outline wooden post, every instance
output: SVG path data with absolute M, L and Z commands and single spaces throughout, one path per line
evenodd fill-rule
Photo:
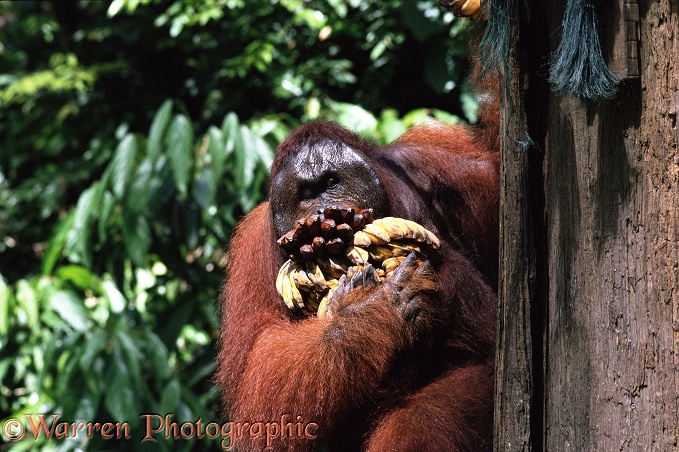
M 553 51 L 558 43 L 563 5 L 561 0 L 526 0 L 513 11 L 512 54 L 503 122 L 507 133 L 502 144 L 501 256 L 496 409 L 496 450 L 588 451 L 593 450 L 678 450 L 679 438 L 679 123 L 679 2 L 672 0 L 645 2 L 618 0 L 617 6 L 600 1 L 599 33 L 609 66 L 624 79 L 615 100 L 588 102 L 552 92 L 535 101 L 547 72 L 541 42 Z M 525 130 L 541 149 L 542 157 L 520 151 L 526 142 Z M 543 17 L 548 28 L 540 31 L 536 21 Z

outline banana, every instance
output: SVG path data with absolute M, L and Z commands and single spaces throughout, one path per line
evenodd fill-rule
M 324 272 L 334 278 L 340 278 L 347 270 L 349 266 L 346 262 L 338 258 L 318 258 L 318 263 Z
M 327 305 L 330 297 L 328 296 L 331 294 L 327 294 L 329 295 L 324 296 L 320 302 L 317 309 L 316 314 L 319 319 L 324 319 L 327 315 Z
M 316 262 L 306 262 L 305 265 L 306 274 L 313 284 L 313 292 L 326 292 L 328 288 L 327 282 L 325 277 L 319 266 Z
M 403 241 L 401 242 L 391 242 L 387 245 L 388 249 L 392 252 L 393 256 L 408 256 L 411 252 L 415 252 L 417 254 L 421 256 L 422 252 L 421 248 L 412 242 L 408 241 Z
M 305 309 L 304 299 L 293 277 L 293 271 L 289 271 L 287 274 L 289 283 L 289 291 L 293 301 L 296 306 L 302 309 Z M 291 268 L 292 270 L 292 265 Z
M 339 284 L 339 279 L 330 279 L 328 282 L 329 289 L 328 294 L 330 294 Z
M 364 227 L 363 232 L 370 238 L 371 244 L 376 245 L 381 245 L 387 243 L 391 240 L 389 233 L 385 228 L 381 227 L 379 223 L 375 219 L 375 222 L 368 224 Z
M 308 292 L 314 289 L 315 285 L 308 275 L 304 268 L 301 268 L 303 264 L 293 263 L 291 267 L 291 274 L 296 286 L 300 289 L 304 290 Z
M 391 217 L 386 217 L 375 220 L 372 224 L 376 225 L 388 231 L 396 229 L 405 232 L 401 238 L 405 238 L 412 239 L 418 242 L 425 242 L 433 248 L 436 249 L 440 248 L 440 241 L 436 236 L 418 223 L 406 219 Z
M 468 17 L 473 20 L 476 20 L 482 16 L 485 21 L 486 19 L 485 15 L 482 9 L 480 0 L 468 0 L 463 2 L 458 11 L 456 15 L 464 17 Z
M 382 267 L 386 273 L 387 277 L 389 277 L 389 273 L 393 272 L 405 259 L 405 257 L 393 257 L 382 262 Z
M 389 246 L 385 245 L 373 245 L 368 248 L 368 251 L 371 257 L 376 261 L 381 262 L 390 258 L 394 257 L 394 254 Z
M 381 219 L 376 220 L 372 223 L 387 231 L 390 239 L 394 239 L 398 240 L 408 236 L 410 229 L 403 222 L 397 221 L 400 219 L 393 217 L 386 217 Z
M 292 293 L 291 285 L 295 283 L 290 281 L 289 274 L 292 261 L 288 259 L 281 267 L 278 274 L 276 281 L 276 288 L 278 292 L 281 296 L 284 302 L 289 309 L 294 309 L 295 307 L 294 297 Z
M 376 281 L 381 281 L 392 276 L 394 271 L 411 252 L 415 252 L 421 258 L 426 258 L 427 252 L 440 247 L 439 239 L 424 227 L 412 221 L 394 217 L 375 219 L 372 209 L 357 210 L 332 206 L 324 210 L 323 215 L 316 214 L 297 221 L 295 228 L 279 239 L 278 244 L 292 257 L 280 267 L 276 280 L 276 288 L 288 308 L 292 310 L 301 309 L 304 314 L 316 313 L 319 318 L 328 317 L 327 304 L 342 275 L 362 270 L 364 265 L 371 261 L 376 267 Z
M 354 234 L 353 241 L 354 246 L 365 248 L 369 247 L 372 243 L 370 237 L 366 233 L 361 230 L 362 231 L 358 231 Z
M 345 252 L 346 257 L 355 265 L 359 265 L 363 264 L 367 262 L 370 256 L 369 252 L 361 247 L 355 246 L 349 246 Z

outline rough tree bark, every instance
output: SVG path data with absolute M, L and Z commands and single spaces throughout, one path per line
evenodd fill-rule
M 506 98 L 504 122 L 507 131 L 502 150 L 501 272 L 496 411 L 496 450 L 545 450 L 549 451 L 678 450 L 679 444 L 679 124 L 679 0 L 639 1 L 639 79 L 624 80 L 615 99 L 603 102 L 588 102 L 552 93 L 542 96 L 546 69 L 537 70 L 534 62 L 556 47 L 563 8 L 561 0 L 531 0 L 514 10 L 513 56 Z M 621 10 L 601 2 L 600 29 L 607 59 L 614 60 Z M 524 142 L 526 130 L 537 145 L 522 155 L 519 145 Z M 538 21 L 548 24 L 548 30 L 539 30 Z M 547 43 L 546 53 L 534 40 Z

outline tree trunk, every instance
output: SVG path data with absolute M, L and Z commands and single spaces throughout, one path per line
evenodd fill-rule
M 558 43 L 563 7 L 561 0 L 532 1 L 513 12 L 518 30 L 512 41 L 517 57 L 507 91 L 519 99 L 505 123 L 508 133 L 502 149 L 502 178 L 504 185 L 501 213 L 501 270 L 498 367 L 496 406 L 496 450 L 603 450 L 674 450 L 679 448 L 679 184 L 679 1 L 671 0 L 640 3 L 639 79 L 625 79 L 613 101 L 585 102 L 569 96 L 551 93 L 534 102 L 545 86 L 545 67 L 536 69 L 535 58 L 542 64 L 545 53 L 534 41 L 547 42 L 552 52 Z M 600 14 L 599 28 L 610 67 L 620 34 L 620 9 L 604 5 L 611 14 Z M 516 143 L 525 143 L 525 130 L 545 154 L 519 153 Z M 550 26 L 545 34 L 535 25 L 541 18 Z M 525 125 L 519 120 L 525 113 Z

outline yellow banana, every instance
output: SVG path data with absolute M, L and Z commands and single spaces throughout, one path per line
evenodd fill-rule
M 370 238 L 365 232 L 361 231 L 357 231 L 354 235 L 353 241 L 353 245 L 359 247 L 366 248 L 371 245 L 372 242 Z
M 359 265 L 363 264 L 367 262 L 370 256 L 369 252 L 363 248 L 356 246 L 349 246 L 345 252 L 346 257 L 355 265 Z
M 339 279 L 332 278 L 328 280 L 328 285 L 329 289 L 328 293 L 337 287 L 339 283 Z
M 394 229 L 396 228 L 400 231 L 408 231 L 401 237 L 415 240 L 418 242 L 424 242 L 436 249 L 440 248 L 440 241 L 436 236 L 418 223 L 406 219 L 391 217 L 386 217 L 374 221 L 372 224 L 376 224 L 384 229 L 390 228 Z
M 325 318 L 327 314 L 327 306 L 329 298 L 329 295 L 327 295 L 323 297 L 318 306 L 317 312 L 316 313 L 318 318 L 321 319 Z
M 393 272 L 405 259 L 405 257 L 393 257 L 382 262 L 382 267 L 387 275 L 388 278 L 389 274 L 389 273 Z
M 408 241 L 403 241 L 399 242 L 390 242 L 387 246 L 394 256 L 408 256 L 412 252 L 416 252 L 419 256 L 422 252 L 420 247 L 413 243 Z
M 295 283 L 298 288 L 306 291 L 310 291 L 314 289 L 315 285 L 308 276 L 306 271 L 301 266 L 305 264 L 293 263 L 291 267 L 291 276 Z
M 288 259 L 281 267 L 278 274 L 276 282 L 276 287 L 278 292 L 281 296 L 284 302 L 289 309 L 294 309 L 295 307 L 294 297 L 292 293 L 292 289 L 291 287 L 295 283 L 290 281 L 289 274 L 292 261 Z
M 389 242 L 391 238 L 388 231 L 377 223 L 378 220 L 376 220 L 372 223 L 368 224 L 364 227 L 363 232 L 369 237 L 371 244 L 376 245 L 381 245 Z
M 345 262 L 338 258 L 318 258 L 317 260 L 319 265 L 325 273 L 329 275 L 334 278 L 339 278 L 346 272 L 349 265 Z
M 313 292 L 324 292 L 328 290 L 328 286 L 324 275 L 319 266 L 316 262 L 306 262 L 305 264 L 306 274 L 313 284 Z
M 292 265 L 291 267 L 291 271 L 288 272 L 288 276 L 290 291 L 291 296 L 293 301 L 299 308 L 303 309 L 305 308 L 304 299 L 293 277 Z
M 374 245 L 370 247 L 369 246 L 368 251 L 371 257 L 376 261 L 381 262 L 388 259 L 393 257 L 394 255 L 391 249 L 386 245 Z
M 399 218 L 391 217 L 386 217 L 373 221 L 372 223 L 386 230 L 391 240 L 392 239 L 401 239 L 408 236 L 410 230 L 404 223 L 399 221 L 398 222 Z

